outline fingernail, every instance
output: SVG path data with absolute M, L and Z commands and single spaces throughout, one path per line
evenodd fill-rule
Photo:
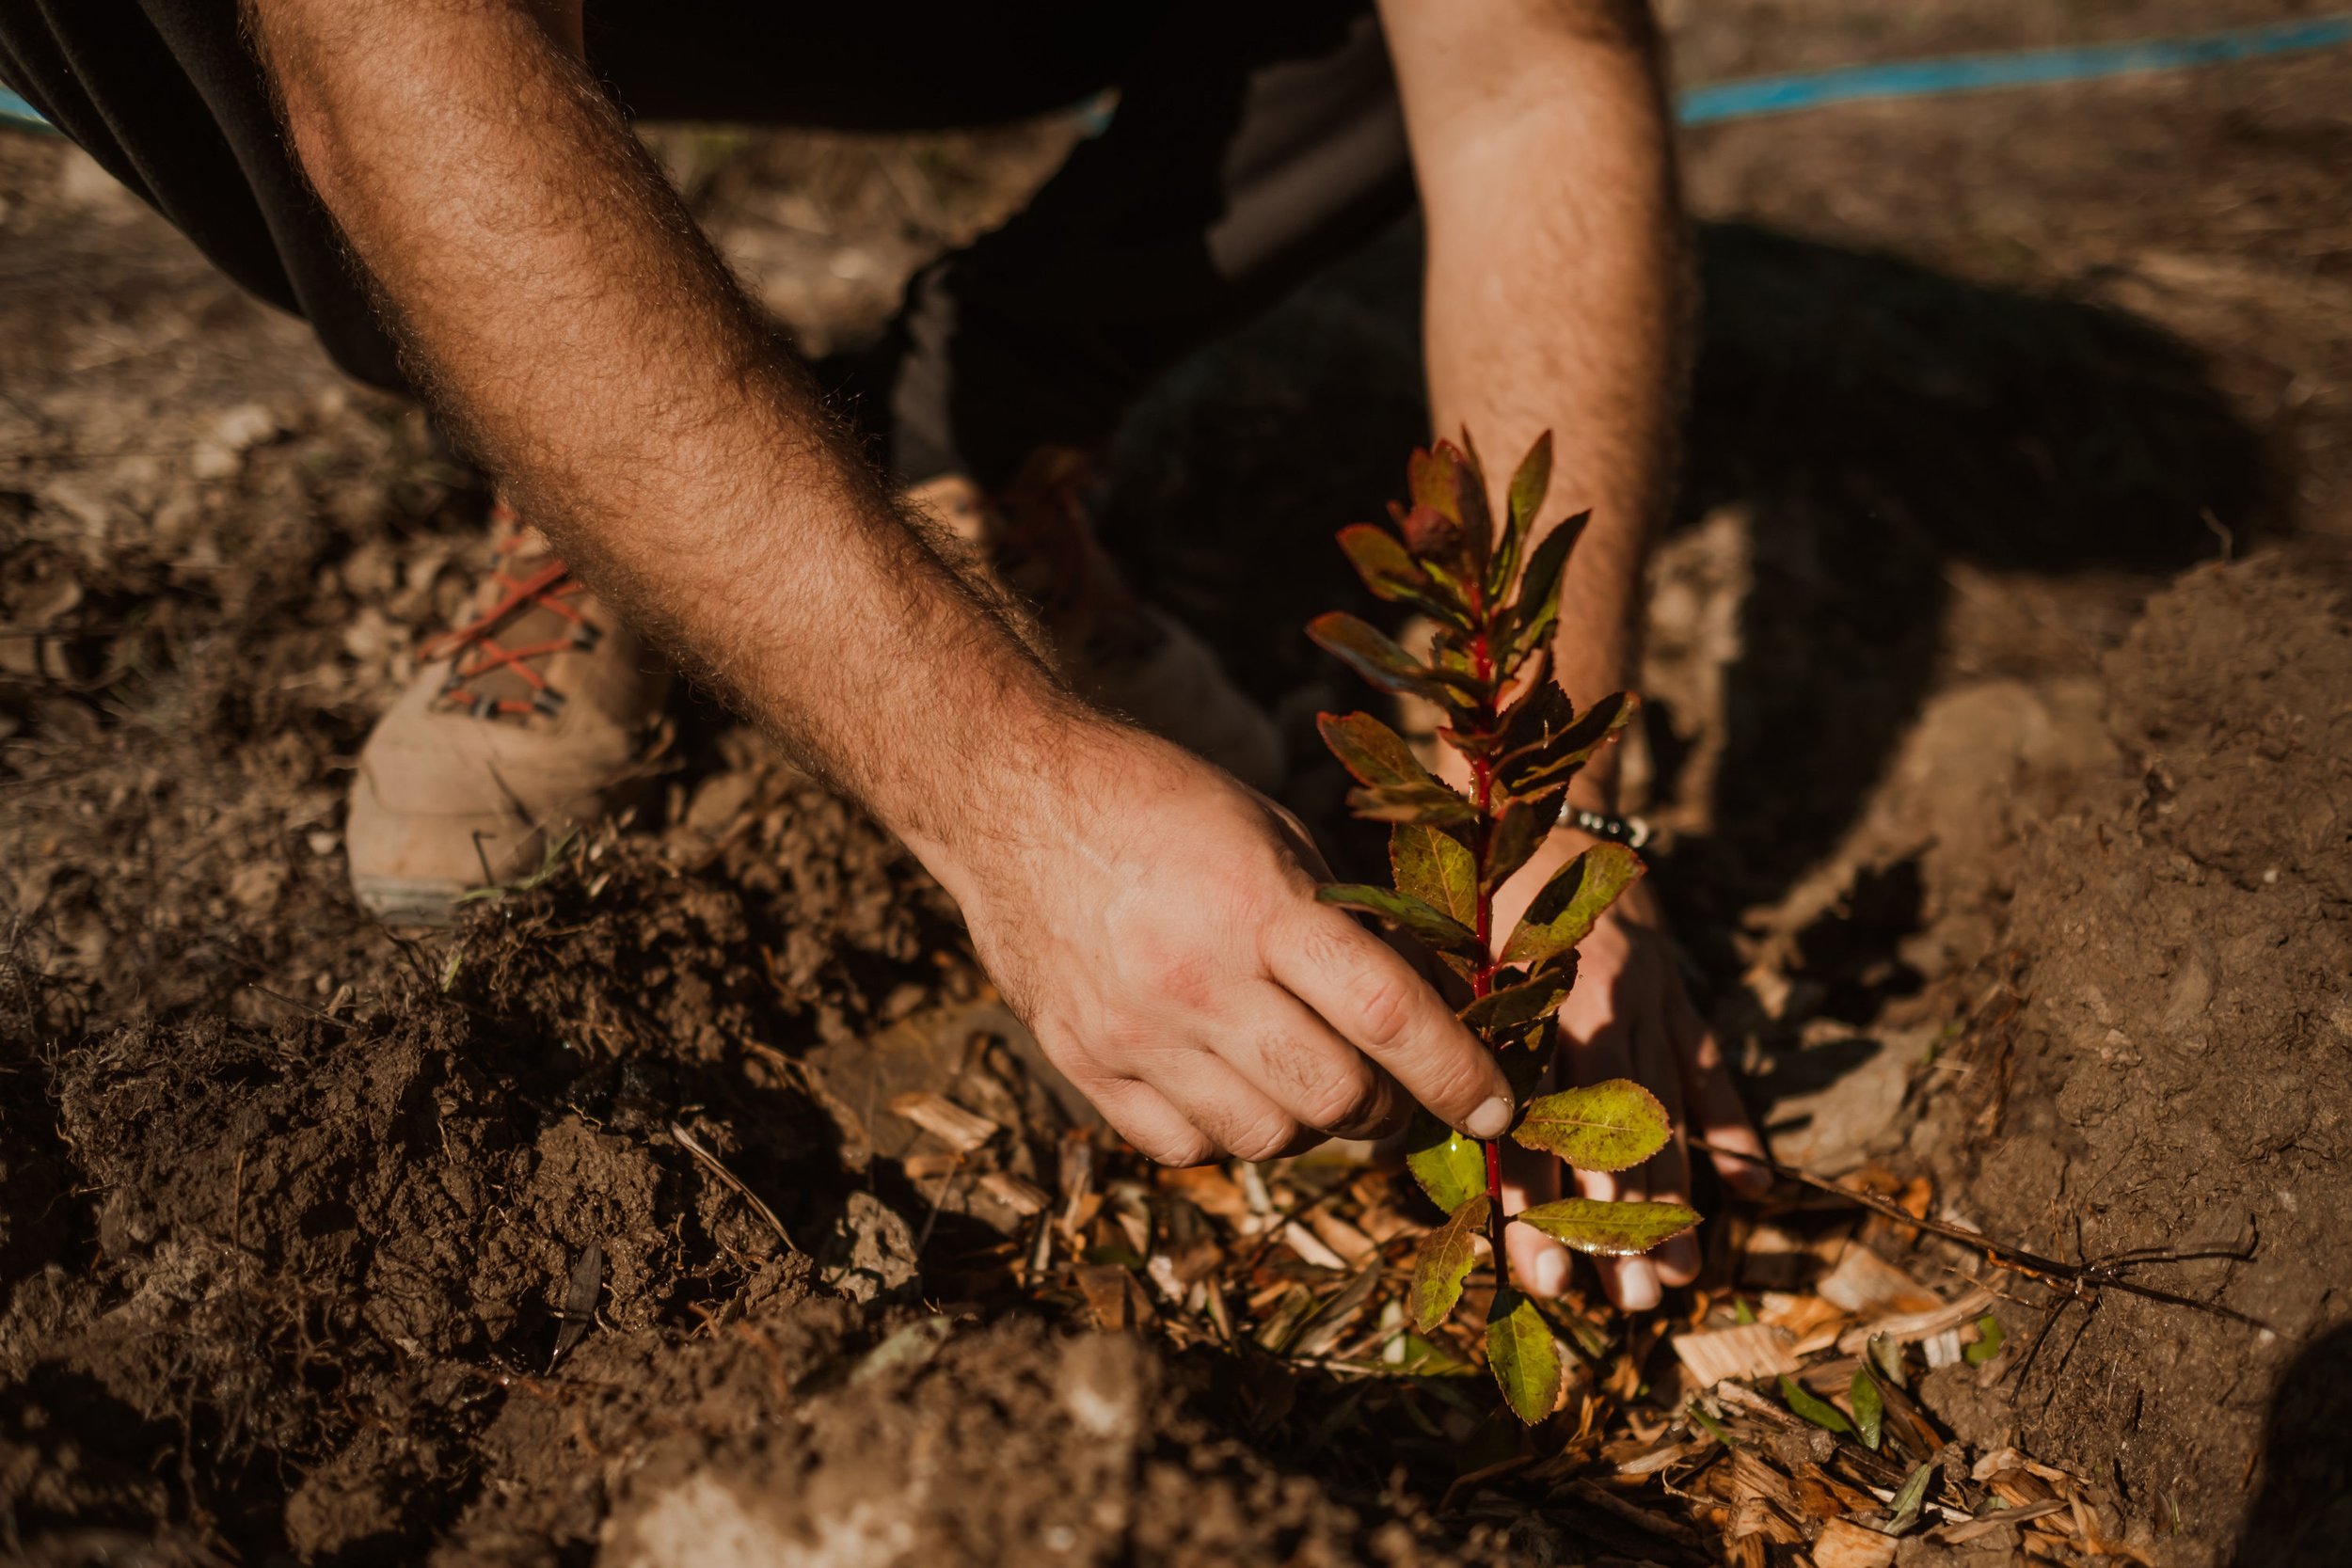
M 1627 1311 L 1642 1311 L 1657 1307 L 1661 1299 L 1661 1290 L 1654 1269 L 1646 1262 L 1634 1262 L 1625 1266 L 1620 1275 L 1622 1307 Z
M 1474 1138 L 1489 1140 L 1499 1137 L 1509 1129 L 1513 1114 L 1513 1105 L 1508 1096 L 1499 1096 L 1486 1101 L 1465 1119 L 1462 1129 Z
M 1564 1253 L 1555 1250 L 1544 1252 L 1532 1266 L 1532 1282 L 1535 1293 L 1547 1297 L 1556 1297 L 1565 1291 L 1569 1271 L 1568 1260 Z

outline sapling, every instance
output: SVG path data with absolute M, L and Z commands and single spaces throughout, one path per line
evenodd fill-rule
M 1374 595 L 1422 611 L 1437 627 L 1425 659 L 1354 614 L 1326 613 L 1309 626 L 1311 638 L 1384 690 L 1433 704 L 1445 717 L 1436 737 L 1466 765 L 1468 793 L 1439 782 L 1390 726 L 1367 712 L 1319 716 L 1323 738 L 1359 784 L 1348 800 L 1358 816 L 1391 824 L 1392 887 L 1334 883 L 1318 890 L 1322 901 L 1377 916 L 1423 942 L 1461 982 L 1461 1022 L 1500 1056 L 1522 1108 L 1510 1138 L 1581 1169 L 1618 1172 L 1648 1160 L 1671 1135 L 1666 1110 L 1645 1087 L 1622 1078 L 1536 1097 L 1558 1029 L 1556 1015 L 1576 977 L 1579 944 L 1644 867 L 1629 847 L 1597 842 L 1549 879 L 1508 934 L 1493 930 L 1495 893 L 1544 843 L 1572 779 L 1632 718 L 1634 699 L 1618 692 L 1580 712 L 1550 674 L 1565 566 L 1590 514 L 1574 515 L 1535 539 L 1534 520 L 1550 483 L 1551 437 L 1540 437 L 1511 478 L 1500 528 L 1468 433 L 1459 447 L 1441 440 L 1410 459 L 1411 505 L 1391 505 L 1396 532 L 1364 523 L 1341 530 L 1338 542 Z M 1447 1217 L 1422 1243 L 1409 1291 L 1415 1330 L 1431 1334 L 1460 1303 L 1481 1231 L 1490 1243 L 1497 1288 L 1485 1330 L 1488 1364 L 1514 1413 L 1531 1424 L 1551 1412 L 1563 1373 L 1549 1321 L 1511 1282 L 1504 1230 L 1520 1223 L 1590 1255 L 1642 1254 L 1693 1227 L 1699 1216 L 1682 1204 L 1565 1198 L 1504 1215 L 1499 1142 L 1467 1139 L 1422 1113 L 1411 1131 L 1407 1168 Z

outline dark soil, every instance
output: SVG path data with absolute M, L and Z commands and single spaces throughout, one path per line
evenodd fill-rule
M 1967 1042 L 1960 1090 L 1938 1100 L 1929 1146 L 1960 1183 L 1974 1222 L 2055 1255 L 2094 1260 L 2137 1249 L 2250 1248 L 2251 1256 L 2137 1269 L 2132 1277 L 2261 1317 L 2276 1333 L 2119 1293 L 2018 1319 L 2046 1338 L 2011 1392 L 2016 1431 L 2038 1451 L 2065 1452 L 2199 1543 L 2207 1560 L 2243 1528 L 2246 1563 L 2321 1563 L 2341 1554 L 2345 1488 L 2344 1437 L 2312 1417 L 2340 1415 L 2352 1392 L 2321 1334 L 2341 1323 L 2352 1276 L 2352 636 L 2342 582 L 2314 581 L 2276 563 L 2195 572 L 2158 597 L 2105 667 L 2113 766 L 2085 777 L 2024 835 L 1999 958 L 2024 1005 L 2004 1026 Z M 2263 1417 L 2274 1400 L 2286 1401 L 2265 1449 Z
M 1010 1166 L 1047 1184 L 1060 1109 L 1012 1053 L 967 1048 L 990 1000 L 942 895 L 889 842 L 707 704 L 683 707 L 660 798 L 428 943 L 376 928 L 349 904 L 338 825 L 349 758 L 481 562 L 483 494 L 411 412 L 341 385 L 298 325 L 246 301 L 90 166 L 53 144 L 0 135 L 0 1557 L 42 1563 L 909 1561 L 1294 1562 L 1699 1560 L 1667 1537 L 1561 1531 L 1527 1497 L 1451 1487 L 1511 1437 L 1467 1420 L 1413 1449 L 1263 1363 L 1075 1333 L 1076 1308 L 1006 1290 L 1001 1216 L 975 1203 L 934 1213 L 877 1101 L 938 1083 L 1025 1131 Z M 2162 1562 L 2326 1562 L 2346 1534 L 2352 995 L 2352 671 L 2340 565 L 2352 528 L 2352 327 L 2341 56 L 2038 94 L 1857 108 L 1691 137 L 1709 305 L 1685 506 L 1659 558 L 1636 784 L 1663 830 L 1658 874 L 1783 1154 L 1837 1171 L 1875 1159 L 1933 1172 L 1951 1213 L 2063 1258 L 2246 1239 L 2253 1257 L 2149 1269 L 2147 1280 L 2263 1317 L 2279 1336 L 2116 1294 L 2063 1307 L 2028 1362 L 2044 1292 L 1995 1275 L 2018 1353 L 1930 1386 L 1938 1418 L 1979 1446 L 2004 1436 L 2099 1483 Z M 1294 629 L 1348 592 L 1328 531 L 1378 507 L 1419 434 L 1415 235 L 1407 229 L 1174 376 L 1122 438 L 1109 526 L 1152 590 L 1209 631 L 1295 729 L 1350 689 Z M 663 132 L 658 150 L 769 303 L 812 349 L 869 330 L 911 265 L 999 216 L 1069 144 L 1067 122 L 923 141 Z M 1665 10 L 1690 77 L 2056 38 L 2035 7 L 1738 4 Z M 2120 36 L 2271 16 L 2294 7 L 2143 0 L 2067 28 Z M 1338 777 L 1303 762 L 1293 803 L 1331 824 Z

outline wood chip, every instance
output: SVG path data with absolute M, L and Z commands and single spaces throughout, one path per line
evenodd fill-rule
M 1800 1369 L 1789 1334 L 1778 1326 L 1758 1323 L 1723 1329 L 1674 1336 L 1672 1343 L 1677 1355 L 1703 1388 L 1722 1382 L 1796 1373 Z
M 1899 1542 L 1894 1537 L 1860 1527 L 1845 1519 L 1830 1520 L 1812 1544 L 1811 1553 L 1816 1568 L 1892 1568 Z
M 1378 1247 L 1369 1236 L 1327 1210 L 1320 1210 L 1310 1216 L 1309 1222 L 1317 1236 L 1351 1266 L 1361 1267 L 1376 1255 Z
M 1311 1266 L 1343 1272 L 1347 1267 L 1347 1261 L 1307 1227 L 1294 1221 L 1284 1224 L 1280 1233 L 1280 1240 L 1294 1254 Z
M 969 1154 L 980 1148 L 1000 1130 L 997 1122 L 967 1110 L 941 1095 L 924 1090 L 901 1095 L 889 1102 L 887 1110 L 930 1132 L 958 1154 Z
M 1991 1291 L 1979 1287 L 1950 1305 L 1930 1312 L 1884 1317 L 1857 1326 L 1839 1337 L 1836 1348 L 1844 1354 L 1861 1354 L 1870 1339 L 1883 1335 L 1903 1343 L 1924 1339 L 1970 1321 L 1989 1308 L 1994 1300 Z
M 1940 1298 L 1867 1246 L 1857 1243 L 1847 1247 L 1834 1270 L 1816 1286 L 1820 1295 L 1832 1304 L 1857 1316 L 1869 1317 L 1938 1311 L 1944 1305 Z
M 981 1178 L 977 1184 L 979 1191 L 999 1204 L 1024 1218 L 1032 1217 L 1043 1212 L 1051 1202 L 1050 1196 L 1033 1183 L 1009 1173 L 991 1172 Z
M 2067 1511 L 2072 1507 L 2066 1499 L 2051 1499 L 2026 1507 L 1994 1512 L 1965 1522 L 1940 1527 L 1932 1533 L 1935 1540 L 1953 1545 L 1964 1544 L 2007 1524 L 2017 1525 Z

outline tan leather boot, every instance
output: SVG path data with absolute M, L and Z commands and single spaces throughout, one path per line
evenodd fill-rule
M 494 511 L 496 563 L 477 592 L 469 620 L 420 650 L 427 663 L 363 745 L 348 804 L 344 839 L 355 893 L 362 906 L 390 924 L 445 925 L 467 891 L 522 880 L 540 868 L 551 846 L 612 808 L 620 794 L 644 780 L 669 681 L 668 669 L 556 559 L 544 538 L 501 505 Z
M 1271 793 L 1284 782 L 1284 755 L 1279 731 L 1266 712 L 1231 682 L 1212 650 L 1177 620 L 1136 595 L 1094 538 L 1087 495 L 1094 478 L 1085 455 L 1068 448 L 1045 448 L 1031 456 L 1010 485 L 993 498 L 961 474 L 944 475 L 909 491 L 907 502 L 961 538 L 997 584 L 1011 591 L 1038 615 L 1062 673 L 1079 694 L 1216 763 L 1253 787 Z

